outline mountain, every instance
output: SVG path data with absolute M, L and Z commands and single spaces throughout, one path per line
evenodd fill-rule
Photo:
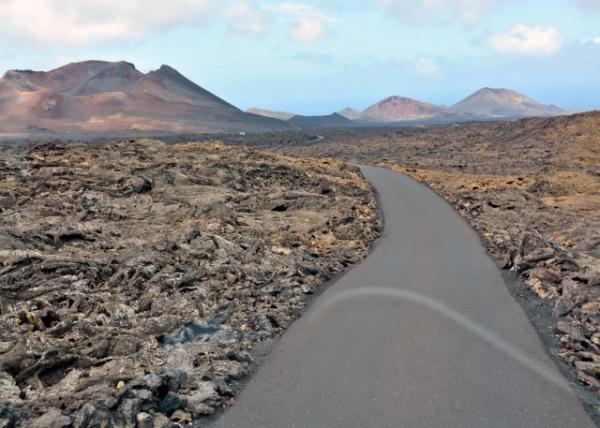
M 451 108 L 451 111 L 458 113 L 464 113 L 478 115 L 484 115 L 498 117 L 519 117 L 548 116 L 564 114 L 565 111 L 555 106 L 541 104 L 524 95 L 512 90 L 506 89 L 483 88 L 459 102 Z
M 292 118 L 296 114 L 286 112 L 276 111 L 265 109 L 254 108 L 250 108 L 245 112 L 257 115 L 281 120 L 286 121 Z
M 6 72 L 0 80 L 0 128 L 2 133 L 59 132 L 98 133 L 136 131 L 195 132 L 252 132 L 294 129 L 284 121 L 244 112 L 197 85 L 169 66 L 165 66 L 145 74 L 136 69 L 134 65 L 126 62 L 87 61 L 68 65 L 49 71 L 13 70 Z
M 330 114 L 332 115 L 316 116 L 305 116 L 297 115 L 288 120 L 287 122 L 299 128 L 304 129 L 327 128 L 331 128 L 352 127 L 357 125 L 354 122 L 343 116 L 337 113 Z
M 427 119 L 433 117 L 437 114 L 444 112 L 443 108 L 430 104 L 404 97 L 396 96 L 391 96 L 367 108 L 361 115 L 361 119 L 370 121 L 381 122 L 388 122 Z
M 355 109 L 351 108 L 346 108 L 338 113 L 341 115 L 351 120 L 355 120 L 360 119 L 362 113 L 359 111 Z

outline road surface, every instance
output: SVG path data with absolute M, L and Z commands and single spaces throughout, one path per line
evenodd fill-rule
M 370 256 L 329 288 L 303 317 L 280 339 L 234 405 L 215 424 L 219 427 L 291 428 L 296 427 L 557 427 L 593 427 L 593 423 L 546 353 L 540 340 L 521 308 L 511 297 L 495 264 L 486 254 L 477 236 L 449 205 L 429 189 L 407 177 L 380 168 L 363 167 L 363 172 L 380 193 L 385 223 L 384 236 Z

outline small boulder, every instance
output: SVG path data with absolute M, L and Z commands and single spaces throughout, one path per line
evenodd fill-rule
M 160 411 L 165 414 L 170 415 L 176 410 L 180 409 L 185 404 L 185 400 L 182 396 L 171 391 L 170 390 L 161 402 L 159 406 Z
M 154 420 L 153 418 L 150 414 L 143 412 L 137 414 L 136 419 L 137 424 L 137 428 L 154 428 Z

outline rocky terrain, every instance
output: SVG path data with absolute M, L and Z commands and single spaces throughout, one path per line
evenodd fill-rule
M 305 138 L 289 136 L 283 143 L 271 138 L 271 147 L 287 154 L 333 157 L 349 161 L 381 165 L 410 175 L 426 183 L 447 199 L 480 233 L 490 253 L 495 256 L 502 268 L 515 272 L 528 290 L 532 301 L 530 315 L 544 335 L 549 334 L 552 353 L 566 363 L 579 382 L 589 391 L 600 393 L 600 111 L 547 119 L 529 119 L 512 122 L 456 125 L 443 127 L 394 130 L 335 130 L 322 133 L 326 138 L 314 144 Z M 538 318 L 544 318 L 544 307 L 550 321 L 546 327 Z M 591 393 L 589 404 L 598 403 Z
M 214 144 L 192 143 L 169 145 L 149 139 L 124 142 L 0 146 L 0 427 L 151 427 L 184 426 L 231 404 L 236 397 L 232 385 L 251 370 L 255 346 L 282 333 L 305 308 L 308 296 L 338 273 L 365 257 L 380 228 L 372 189 L 355 168 L 335 160 L 306 160 Z

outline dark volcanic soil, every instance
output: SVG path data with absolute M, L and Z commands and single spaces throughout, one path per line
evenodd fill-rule
M 302 160 L 215 144 L 188 143 L 174 146 L 148 140 L 103 144 L 49 144 L 22 147 L 0 146 L 0 426 L 46 427 L 169 426 L 174 420 L 183 424 L 210 414 L 235 400 L 231 385 L 248 373 L 252 364 L 252 350 L 257 343 L 281 334 L 302 311 L 310 294 L 344 268 L 363 259 L 380 229 L 373 192 L 356 168 L 331 160 Z
M 520 301 L 550 346 L 550 351 L 567 365 L 585 393 L 582 397 L 594 414 L 596 420 L 600 420 L 600 135 L 600 111 L 566 117 L 521 120 L 516 122 L 467 124 L 441 127 L 390 130 L 372 129 L 319 131 L 326 139 L 317 141 L 307 134 L 262 136 L 251 136 L 246 143 L 272 149 L 294 156 L 330 157 L 358 163 L 375 164 L 408 174 L 426 183 L 443 196 L 479 231 L 487 248 L 503 268 L 514 272 L 528 291 L 527 296 L 520 292 Z M 231 137 L 231 143 L 240 143 L 240 137 Z

